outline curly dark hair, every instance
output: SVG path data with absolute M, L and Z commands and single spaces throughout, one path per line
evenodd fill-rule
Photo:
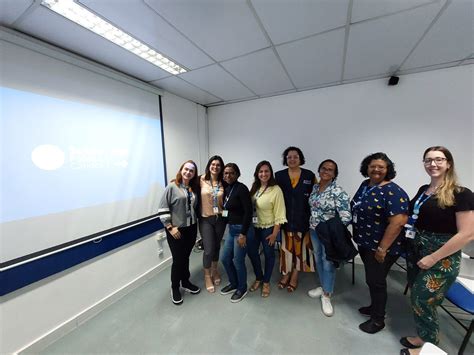
M 277 184 L 274 175 L 273 169 L 271 165 L 268 161 L 265 160 L 258 163 L 255 169 L 254 176 L 254 181 L 250 190 L 250 195 L 252 196 L 260 189 L 261 185 L 260 179 L 258 177 L 259 170 L 260 170 L 262 166 L 268 166 L 271 175 L 269 180 L 267 184 L 268 187 L 273 186 Z
M 395 165 L 385 153 L 381 152 L 377 152 L 369 155 L 362 160 L 360 167 L 360 172 L 363 176 L 367 178 L 368 176 L 368 167 L 373 160 L 382 160 L 386 162 L 387 166 L 387 172 L 384 179 L 385 181 L 389 181 L 396 177 Z
M 324 163 L 329 162 L 335 165 L 334 177 L 334 181 L 338 176 L 338 166 L 336 162 L 334 160 L 330 159 L 325 159 L 320 163 L 318 168 L 318 172 L 320 171 Z
M 209 180 L 211 179 L 210 166 L 214 160 L 218 160 L 220 162 L 221 168 L 221 169 L 218 176 L 218 181 L 222 181 L 223 177 L 224 163 L 223 159 L 219 156 L 218 155 L 214 155 L 209 159 L 205 169 L 204 180 Z
M 290 151 L 295 151 L 298 153 L 300 161 L 300 166 L 305 164 L 305 158 L 303 153 L 301 149 L 297 147 L 293 146 L 289 146 L 291 147 L 286 148 L 282 154 L 282 164 L 285 166 L 287 166 L 287 156 Z
M 237 178 L 241 176 L 241 173 L 239 167 L 238 168 L 237 164 L 233 163 L 227 163 L 224 167 L 223 171 L 224 170 L 227 168 L 230 168 L 234 170 L 236 174 Z

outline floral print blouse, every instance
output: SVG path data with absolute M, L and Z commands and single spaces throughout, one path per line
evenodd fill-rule
M 351 214 L 349 195 L 333 180 L 326 188 L 323 192 L 319 192 L 319 183 L 314 185 L 312 192 L 309 198 L 309 203 L 311 211 L 310 224 L 310 229 L 315 229 L 318 224 L 335 217 L 337 212 L 343 224 L 348 225 L 352 219 Z

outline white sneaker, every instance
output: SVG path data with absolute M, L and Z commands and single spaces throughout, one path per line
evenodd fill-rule
M 323 293 L 322 287 L 317 287 L 317 288 L 309 290 L 308 292 L 308 296 L 312 298 L 316 298 L 320 297 Z
M 329 317 L 333 316 L 334 312 L 330 297 L 326 296 L 323 293 L 321 296 L 321 303 L 323 314 Z

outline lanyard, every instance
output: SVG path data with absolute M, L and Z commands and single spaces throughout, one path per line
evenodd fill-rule
M 418 198 L 415 202 L 413 212 L 413 216 L 412 214 L 411 219 L 415 220 L 419 218 L 418 217 L 420 210 L 421 206 L 432 196 L 432 193 L 427 195 L 424 193 L 428 190 L 425 190 Z
M 184 191 L 185 196 L 187 201 L 186 208 L 186 217 L 189 218 L 190 218 L 190 224 L 193 224 L 192 209 L 193 192 L 189 186 L 187 187 L 183 184 L 181 184 L 181 187 Z
M 220 185 L 218 181 L 216 187 L 212 186 L 212 180 L 211 183 L 212 191 L 213 201 L 213 207 L 218 207 L 218 194 L 220 189 Z
M 426 195 L 425 196 L 426 189 L 418 198 L 415 202 L 413 212 L 405 226 L 407 229 L 406 233 L 406 237 L 412 239 L 415 237 L 415 231 L 414 226 L 418 218 L 421 206 L 433 195 L 433 193 Z
M 233 186 L 232 187 L 232 188 L 229 193 L 225 199 L 224 203 L 223 204 L 224 210 L 226 207 L 227 203 L 231 196 L 234 188 L 235 186 L 235 182 Z
M 260 193 L 259 192 L 260 190 L 257 191 L 255 195 L 255 200 L 256 200 L 264 194 L 268 187 L 268 185 L 267 185 L 264 190 Z
M 380 185 L 378 184 L 373 186 L 369 189 L 368 190 L 368 185 L 364 186 L 364 188 L 362 192 L 358 201 L 354 204 L 357 205 L 361 204 L 363 198 L 366 196 L 373 190 Z

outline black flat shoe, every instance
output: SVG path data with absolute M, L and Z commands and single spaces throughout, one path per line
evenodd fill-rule
M 422 347 L 422 345 L 415 345 L 408 341 L 407 337 L 402 337 L 400 340 L 400 344 L 409 349 L 417 349 Z
M 404 348 L 400 350 L 400 355 L 410 355 L 409 349 L 405 348 Z
M 370 334 L 374 334 L 380 331 L 385 328 L 385 324 L 383 321 L 379 322 L 374 321 L 373 319 L 369 319 L 369 320 L 359 325 L 359 329 L 363 331 Z

